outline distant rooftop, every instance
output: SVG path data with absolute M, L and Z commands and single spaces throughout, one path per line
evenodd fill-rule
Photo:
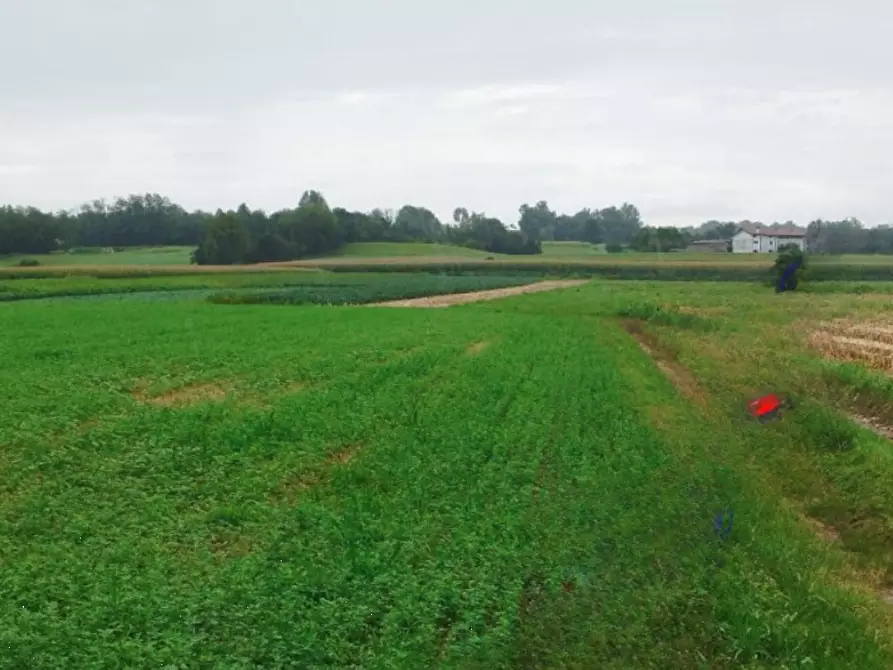
M 805 229 L 794 226 L 766 226 L 758 224 L 746 223 L 739 224 L 739 229 L 747 232 L 752 235 L 762 235 L 780 237 L 805 237 L 806 233 Z

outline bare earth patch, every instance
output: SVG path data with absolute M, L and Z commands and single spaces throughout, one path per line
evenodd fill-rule
M 694 376 L 688 369 L 676 361 L 672 355 L 666 350 L 654 336 L 644 330 L 641 323 L 634 319 L 625 319 L 620 322 L 624 328 L 638 343 L 654 362 L 657 367 L 671 382 L 683 396 L 702 407 L 707 405 L 707 397 Z
M 851 412 L 850 417 L 854 422 L 867 429 L 879 436 L 889 440 L 893 440 L 893 427 L 888 426 L 883 420 L 877 417 L 873 417 Z
M 203 383 L 185 386 L 156 396 L 147 396 L 144 390 L 139 388 L 134 390 L 133 395 L 137 400 L 152 405 L 169 407 L 193 405 L 203 402 L 221 402 L 227 397 L 227 389 L 216 383 Z
M 330 454 L 320 466 L 312 467 L 307 471 L 289 478 L 279 487 L 279 491 L 271 496 L 270 501 L 274 503 L 294 503 L 299 495 L 325 482 L 330 474 L 333 466 L 346 466 L 352 461 L 363 447 L 363 442 L 356 442 L 344 446 Z
M 252 543 L 250 539 L 242 535 L 231 533 L 224 533 L 213 536 L 211 540 L 211 549 L 215 554 L 229 558 L 236 558 L 245 556 L 252 552 Z
M 808 516 L 804 514 L 801 518 L 813 532 L 817 536 L 824 541 L 831 543 L 840 542 L 840 534 L 836 529 L 813 517 Z
M 730 308 L 726 307 L 699 307 L 667 305 L 662 305 L 666 309 L 676 309 L 678 312 L 695 316 L 708 317 L 728 314 L 730 312 Z
M 577 286 L 587 283 L 588 280 L 549 280 L 521 286 L 474 292 L 443 295 L 375 303 L 369 306 L 436 308 L 481 301 L 493 300 L 515 295 L 548 291 Z
M 348 445 L 330 455 L 326 462 L 327 465 L 331 465 L 336 464 L 341 465 L 345 465 L 351 462 L 363 446 L 363 442 L 357 442 Z
M 490 342 L 487 340 L 477 342 L 473 343 L 467 347 L 466 352 L 467 355 L 475 355 L 479 354 L 488 347 L 490 346 Z

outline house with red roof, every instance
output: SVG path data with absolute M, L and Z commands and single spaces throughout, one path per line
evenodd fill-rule
M 778 225 L 768 226 L 752 223 L 741 223 L 732 238 L 732 253 L 775 253 L 782 246 L 788 244 L 795 244 L 802 250 L 806 251 L 806 230 L 792 225 Z

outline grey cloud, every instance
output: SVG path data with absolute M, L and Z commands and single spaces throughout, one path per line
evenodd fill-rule
M 269 209 L 293 204 L 304 187 L 320 188 L 335 202 L 358 208 L 425 203 L 445 217 L 459 203 L 514 221 L 519 202 L 547 198 L 558 210 L 634 201 L 651 223 L 690 224 L 709 218 L 796 218 L 857 215 L 872 223 L 893 221 L 886 181 L 893 165 L 893 78 L 887 28 L 893 21 L 893 9 L 863 1 L 834 6 L 790 0 L 780 9 L 767 2 L 607 3 L 458 1 L 450 3 L 269 0 L 260 4 L 199 0 L 126 2 L 107 0 L 0 0 L 0 82 L 0 200 L 62 208 L 93 197 L 156 189 L 192 207 L 234 206 L 243 200 Z

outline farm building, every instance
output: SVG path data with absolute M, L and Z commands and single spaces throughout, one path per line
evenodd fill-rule
M 730 240 L 726 239 L 716 239 L 712 240 L 699 240 L 691 242 L 686 249 L 688 251 L 713 252 L 720 252 L 724 253 L 728 251 L 728 247 Z
M 776 227 L 762 226 L 758 224 L 741 224 L 732 238 L 732 253 L 775 253 L 780 246 L 787 244 L 796 244 L 800 249 L 805 250 L 805 230 L 794 226 L 784 226 Z

